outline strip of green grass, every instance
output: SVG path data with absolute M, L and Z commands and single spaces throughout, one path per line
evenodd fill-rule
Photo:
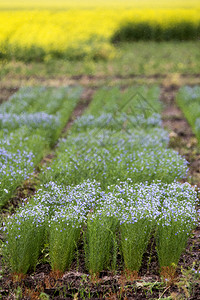
M 65 75 L 70 76 L 88 75 L 97 76 L 117 76 L 144 75 L 167 74 L 175 73 L 192 74 L 198 74 L 200 69 L 200 53 L 199 49 L 200 45 L 200 41 L 196 41 L 194 42 L 163 42 L 159 43 L 155 42 L 142 42 L 122 44 L 117 47 L 117 55 L 113 60 L 105 61 L 89 61 L 85 60 L 79 61 L 57 60 L 52 60 L 42 63 L 36 62 L 28 63 L 12 61 L 8 62 L 4 61 L 0 61 L 0 77 L 5 80 L 16 79 L 23 77 L 27 78 L 34 77 L 47 79 L 52 77 Z

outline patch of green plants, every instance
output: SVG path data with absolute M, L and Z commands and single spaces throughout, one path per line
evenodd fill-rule
M 43 246 L 45 233 L 45 224 L 47 212 L 45 209 L 40 206 L 32 206 L 26 205 L 26 207 L 22 207 L 18 212 L 10 217 L 6 221 L 6 227 L 3 227 L 6 239 L 3 250 L 4 257 L 8 264 L 13 274 L 26 274 L 29 269 L 35 269 L 40 252 Z
M 176 102 L 183 112 L 191 127 L 199 142 L 200 140 L 200 108 L 199 104 L 200 98 L 200 87 L 198 86 L 192 87 L 187 86 L 180 88 L 177 94 L 176 98 Z
M 146 41 L 151 41 L 151 40 L 159 42 L 162 41 L 182 41 L 197 40 L 200 35 L 200 24 L 198 21 L 197 23 L 190 21 L 171 22 L 165 25 L 157 23 L 152 23 L 144 21 L 142 22 L 126 21 L 121 24 L 116 30 L 113 34 L 111 38 L 111 42 L 115 43 L 120 42 Z
M 74 206 L 70 209 L 69 207 L 62 209 L 64 208 L 57 209 L 57 210 L 52 217 L 49 222 L 48 234 L 49 236 L 49 254 L 51 266 L 53 271 L 63 272 L 69 268 L 74 257 L 74 252 L 77 246 L 78 240 L 80 236 L 80 233 L 83 221 L 81 215 L 77 214 L 78 207 Z
M 87 179 L 100 181 L 104 188 L 108 184 L 113 184 L 117 179 L 124 180 L 130 177 L 134 182 L 147 181 L 151 181 L 155 179 L 161 179 L 166 182 L 170 182 L 176 179 L 184 177 L 187 172 L 187 162 L 175 152 L 166 149 L 168 142 L 168 135 L 161 127 L 162 123 L 160 113 L 162 106 L 158 99 L 160 90 L 156 85 L 150 88 L 142 87 L 130 88 L 121 93 L 119 88 L 103 89 L 97 91 L 89 107 L 84 114 L 75 121 L 71 129 L 69 137 L 61 141 L 58 146 L 56 159 L 48 168 L 43 170 L 40 176 L 42 182 L 55 181 L 66 185 L 77 184 Z
M 194 203 L 196 198 L 195 194 L 187 194 L 187 188 L 183 186 L 182 191 L 176 184 L 172 184 L 166 189 L 167 199 L 163 199 L 161 209 L 160 207 L 161 216 L 157 225 L 156 234 L 156 246 L 160 267 L 169 267 L 173 265 L 177 265 L 182 252 L 185 247 L 190 234 L 196 225 L 196 211 Z M 179 199 L 173 196 L 179 191 Z
M 95 213 L 89 213 L 87 220 L 86 231 L 84 235 L 84 241 L 85 245 L 84 246 L 85 250 L 86 262 L 87 269 L 89 270 L 90 274 L 99 274 L 99 272 L 112 267 L 116 266 L 116 256 L 117 252 L 116 241 L 116 233 L 118 221 L 113 210 L 112 204 L 114 207 L 115 205 L 110 198 L 109 201 L 111 205 L 109 205 L 98 210 L 94 209 Z
M 146 117 L 143 113 L 141 114 L 135 114 L 128 115 L 125 113 L 118 112 L 113 114 L 108 112 L 107 114 L 103 113 L 97 117 L 90 115 L 84 115 L 76 120 L 72 128 L 72 131 L 77 133 L 82 132 L 89 130 L 96 129 L 100 131 L 104 129 L 116 131 L 136 129 L 142 128 L 145 129 L 160 127 L 162 123 L 160 115 L 156 113 L 152 113 L 151 116 Z
M 30 177 L 34 170 L 34 168 L 40 161 L 44 154 L 56 141 L 75 107 L 79 101 L 82 89 L 80 87 L 50 88 L 34 87 L 36 88 L 22 88 L 6 102 L 1 105 L 0 122 L 0 167 L 2 171 L 0 175 L 0 207 L 4 206 L 15 190 L 21 183 Z
M 195 207 L 197 200 L 197 194 L 192 186 L 175 182 L 168 184 L 160 182 L 134 184 L 130 179 L 124 182 L 118 181 L 118 183 L 107 187 L 107 192 L 101 189 L 99 183 L 87 181 L 75 186 L 60 186 L 53 182 L 41 187 L 31 201 L 10 217 L 5 220 L 2 229 L 4 236 L 3 254 L 12 273 L 25 273 L 29 270 L 35 268 L 39 256 L 45 243 L 49 245 L 48 247 L 50 263 L 53 270 L 63 272 L 69 268 L 74 258 L 79 240 L 83 239 L 85 254 L 85 266 L 92 275 L 97 274 L 106 269 L 116 270 L 116 258 L 119 246 L 125 271 L 138 272 L 140 268 L 150 237 L 154 237 L 156 241 L 156 246 L 160 268 L 166 267 L 170 268 L 176 266 L 183 251 L 190 233 L 195 226 L 197 220 Z
M 41 178 L 44 182 L 53 181 L 68 185 L 73 184 L 77 184 L 87 178 L 91 180 L 94 179 L 100 182 L 104 188 L 109 184 L 114 184 L 119 179 L 123 181 L 130 177 L 135 183 L 138 182 L 152 181 L 160 178 L 164 182 L 171 182 L 176 179 L 180 179 L 185 177 L 188 169 L 186 160 L 173 150 L 159 148 L 155 149 L 137 150 L 131 149 L 127 150 L 125 147 L 121 147 L 121 149 L 108 147 L 94 148 L 88 144 L 85 152 L 83 149 L 76 151 L 66 148 L 66 152 L 58 152 L 55 160 L 47 170 L 43 170 L 41 174 Z
M 129 115 L 139 115 L 144 114 L 146 117 L 151 115 L 153 113 L 160 113 L 162 109 L 162 103 L 159 101 L 160 89 L 158 86 L 155 85 L 150 88 L 146 86 L 136 86 L 127 88 L 122 92 L 119 87 L 109 88 L 101 88 L 97 90 L 93 97 L 93 101 L 89 105 L 86 111 L 86 114 L 93 115 L 96 117 L 100 116 L 103 113 L 108 114 L 110 113 L 115 114 L 124 112 Z
M 56 114 L 60 110 L 62 110 L 62 106 L 67 102 L 69 107 L 71 106 L 70 103 L 77 102 L 77 98 L 79 98 L 82 92 L 82 88 L 80 86 L 74 87 L 65 87 L 56 88 L 48 87 L 26 87 L 20 88 L 18 92 L 11 96 L 9 100 L 1 104 L 1 114 L 8 113 L 17 114 L 30 113 L 43 112 L 49 114 Z
M 73 132 L 68 135 L 67 139 L 64 138 L 60 140 L 59 145 L 59 152 L 66 152 L 66 149 L 69 149 L 75 152 L 81 151 L 85 152 L 89 146 L 95 148 L 104 148 L 120 152 L 122 148 L 125 151 L 148 149 L 158 148 L 166 148 L 169 143 L 169 135 L 167 131 L 163 129 L 158 127 L 145 129 L 136 127 L 136 128 L 125 130 L 121 129 L 120 131 L 115 130 L 103 129 L 96 129 L 84 131 L 78 134 Z

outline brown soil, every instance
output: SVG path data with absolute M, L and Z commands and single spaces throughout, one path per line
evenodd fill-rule
M 66 133 L 71 127 L 75 119 L 76 119 L 82 115 L 85 109 L 86 109 L 90 102 L 95 91 L 95 89 L 87 88 L 87 89 L 85 88 L 81 97 L 81 100 L 75 109 L 69 121 L 66 125 L 63 131 L 63 133 Z
M 0 104 L 4 101 L 8 100 L 11 95 L 17 92 L 18 88 L 17 87 L 15 88 L 9 88 L 3 87 L 1 88 L 0 89 Z
M 81 244 L 79 257 L 74 260 L 71 270 L 58 277 L 51 273 L 51 269 L 48 263 L 42 263 L 38 264 L 35 272 L 29 274 L 24 278 L 19 281 L 14 281 L 5 269 L 4 276 L 0 280 L 0 291 L 3 299 L 16 299 L 16 290 L 22 293 L 22 297 L 17 299 L 39 299 L 41 292 L 46 293 L 50 299 L 124 299 L 133 299 L 137 300 L 148 299 L 162 299 L 170 296 L 172 297 L 167 299 L 178 300 L 185 299 L 192 300 L 196 300 L 200 299 L 200 280 L 195 278 L 191 271 L 193 263 L 199 264 L 200 258 L 200 226 L 198 226 L 189 239 L 185 253 L 181 256 L 176 275 L 173 279 L 171 286 L 163 282 L 160 277 L 159 270 L 154 241 L 151 241 L 144 257 L 142 266 L 139 275 L 139 279 L 129 279 L 123 274 L 120 256 L 118 258 L 118 271 L 114 274 L 108 271 L 100 273 L 99 279 L 95 279 L 90 277 L 85 267 L 84 260 L 83 247 Z M 174 86 L 163 86 L 161 98 L 165 105 L 165 109 L 163 113 L 163 125 L 170 130 L 170 145 L 187 158 L 190 163 L 190 180 L 192 184 L 197 183 L 200 187 L 199 179 L 200 155 L 196 140 L 191 130 L 182 113 L 175 104 L 174 97 L 178 87 Z M 77 107 L 75 115 L 77 117 L 85 105 Z M 66 130 L 71 126 L 72 118 L 67 125 Z M 88 92 L 90 96 L 88 96 L 88 102 L 92 93 Z
M 147 85 L 154 84 L 174 85 L 178 86 L 185 85 L 187 84 L 194 85 L 200 84 L 200 74 L 185 74 L 174 73 L 170 74 L 164 74 L 142 75 L 135 74 L 123 75 L 116 75 L 112 76 L 108 75 L 86 75 L 84 74 L 76 76 L 67 76 L 65 75 L 48 78 L 47 77 L 32 75 L 31 77 L 25 76 L 11 75 L 7 75 L 2 82 L 1 87 L 5 89 L 10 89 L 11 86 L 18 87 L 30 85 L 56 86 L 71 85 L 75 85 L 79 84 L 86 87 L 86 88 L 91 87 L 109 86 L 113 86 L 113 83 L 117 84 L 121 86 L 128 86 L 136 84 L 149 84 Z

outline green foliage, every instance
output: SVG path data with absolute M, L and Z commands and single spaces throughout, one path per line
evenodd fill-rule
M 186 246 L 186 245 L 191 229 L 189 226 L 185 226 L 184 222 L 182 221 L 178 222 L 172 219 L 172 220 L 169 225 L 165 225 L 161 222 L 158 227 L 156 232 L 157 246 L 156 246 L 158 257 L 160 267 L 164 267 L 168 266 L 177 265 L 181 255 Z
M 114 118 L 117 116 L 117 113 L 125 113 L 132 116 L 135 115 L 139 115 L 143 114 L 146 118 L 150 116 L 155 113 L 160 113 L 162 109 L 162 105 L 159 100 L 160 88 L 156 85 L 149 88 L 146 86 L 131 87 L 124 89 L 126 90 L 121 93 L 119 87 L 109 88 L 102 88 L 97 91 L 94 96 L 92 101 L 89 106 L 87 110 L 87 114 L 95 115 L 95 117 L 99 116 L 103 113 L 112 113 Z
M 41 250 L 44 242 L 45 227 L 46 215 L 46 211 L 39 206 L 28 206 L 28 204 L 25 208 L 21 208 L 16 214 L 7 219 L 4 225 L 4 229 L 6 236 L 6 242 L 3 249 L 4 255 L 12 273 L 21 274 L 26 274 L 29 269 L 35 269 L 38 259 Z
M 70 213 L 69 209 L 65 211 L 61 209 L 56 211 L 54 215 L 49 222 L 49 249 L 50 263 L 53 271 L 59 271 L 63 272 L 70 267 L 72 261 L 74 256 L 74 251 L 77 245 L 78 240 L 80 235 L 81 225 L 80 220 L 76 219 L 76 215 L 73 214 L 73 211 Z
M 140 22 L 128 21 L 130 22 L 125 22 L 120 25 L 118 29 L 114 32 L 111 38 L 111 42 L 115 43 L 118 42 L 124 42 L 141 41 L 139 40 L 146 41 L 152 40 L 157 41 L 180 41 L 197 40 L 200 35 L 200 23 L 196 23 L 188 21 L 184 21 L 171 23 L 164 25 L 157 23 L 144 22 Z
M 104 211 L 99 211 L 93 214 L 89 214 L 87 222 L 87 225 L 84 242 L 85 244 L 85 248 L 86 264 L 88 269 L 91 274 L 96 274 L 110 267 L 112 259 L 115 258 L 115 238 L 116 240 L 115 234 L 118 222 L 118 220 L 113 216 L 109 214 L 112 212 L 108 212 L 108 216 L 106 210 Z
M 196 211 L 195 207 L 196 197 L 196 193 L 191 193 L 186 184 L 182 188 L 173 184 L 167 187 L 165 192 L 166 196 L 161 203 L 160 210 L 160 217 L 157 223 L 156 234 L 156 246 L 160 267 L 170 267 L 173 265 L 177 265 L 181 255 L 186 246 L 187 241 L 190 234 L 196 225 Z M 178 197 L 173 197 L 176 193 Z
M 160 91 L 156 85 L 150 88 L 142 87 L 134 87 L 120 93 L 118 88 L 105 89 L 101 89 L 95 94 L 91 105 L 86 113 L 75 121 L 71 131 L 71 136 L 59 145 L 57 149 L 57 156 L 48 171 L 44 169 L 40 179 L 44 182 L 53 181 L 67 185 L 80 183 L 87 178 L 91 180 L 94 179 L 100 182 L 104 188 L 109 184 L 114 184 L 118 178 L 123 181 L 130 177 L 135 183 L 155 180 L 160 179 L 164 182 L 170 182 L 176 179 L 185 177 L 187 172 L 187 162 L 175 152 L 171 150 L 165 149 L 166 146 L 164 134 L 160 136 L 158 129 L 162 123 L 159 113 L 162 107 L 158 99 Z M 149 141 L 153 141 L 153 132 L 159 136 L 154 136 L 159 142 L 153 145 Z M 137 140 L 137 134 L 140 129 L 140 136 Z M 148 136 L 147 132 L 151 132 L 152 134 Z M 95 105 L 97 105 L 98 110 L 95 110 Z M 101 113 L 105 110 L 107 113 Z M 92 115 L 87 113 L 95 113 Z
M 67 185 L 80 183 L 87 178 L 91 180 L 95 179 L 101 183 L 102 187 L 105 187 L 109 184 L 114 184 L 118 178 L 123 181 L 130 177 L 135 183 L 138 182 L 152 181 L 160 178 L 164 182 L 172 182 L 173 180 L 185 177 L 187 173 L 187 162 L 175 151 L 167 149 L 136 150 L 130 149 L 128 150 L 123 148 L 114 150 L 108 147 L 96 148 L 87 144 L 87 148 L 86 151 L 78 151 L 76 152 L 68 150 L 60 153 L 52 164 L 50 169 L 41 173 L 41 179 L 47 182 L 52 180 Z
M 140 267 L 141 267 L 143 255 L 146 249 L 151 235 L 150 236 L 152 229 L 152 222 L 147 218 L 143 218 L 145 219 L 134 220 L 130 220 L 130 223 L 128 222 L 123 223 L 120 225 L 121 241 L 122 252 L 124 261 L 125 269 L 129 271 L 139 271 Z
M 172 181 L 185 177 L 187 172 L 187 161 L 174 151 L 167 148 L 168 140 L 166 132 L 161 129 L 161 119 L 159 113 L 162 107 L 158 100 L 159 90 L 156 86 L 151 89 L 143 88 L 129 89 L 121 94 L 117 88 L 107 92 L 103 101 L 107 114 L 101 106 L 101 99 L 105 91 L 101 91 L 95 95 L 94 100 L 87 113 L 75 123 L 68 138 L 61 140 L 57 148 L 57 156 L 52 164 L 44 169 L 40 175 L 42 181 L 46 183 L 33 198 L 30 204 L 8 220 L 3 228 L 5 235 L 5 253 L 12 272 L 25 273 L 31 268 L 35 267 L 44 240 L 49 246 L 49 254 L 51 266 L 54 271 L 64 271 L 70 267 L 80 236 L 83 229 L 86 266 L 91 274 L 96 274 L 106 269 L 115 269 L 117 252 L 117 245 L 120 244 L 126 270 L 139 271 L 142 262 L 142 258 L 152 233 L 156 232 L 155 236 L 159 262 L 161 267 L 177 263 L 183 250 L 188 237 L 196 221 L 195 203 L 196 195 L 193 188 L 186 184 L 181 184 Z M 51 105 L 42 103 L 46 114 L 60 117 L 61 123 L 67 115 L 67 106 L 59 106 L 56 101 Z M 71 97 L 70 109 L 75 106 L 78 92 L 75 88 L 75 95 Z M 14 151 L 16 142 L 12 135 L 7 134 L 11 141 L 10 152 Z M 52 90 L 53 98 L 57 95 L 58 101 L 62 101 L 64 90 L 58 95 Z M 109 121 L 110 115 L 113 120 L 112 126 L 105 127 L 105 120 Z M 2 145 L 7 145 L 3 138 L 5 133 L 0 132 L 1 141 Z M 19 139 L 20 128 L 14 129 Z M 26 107 L 26 100 L 24 106 L 31 111 L 30 102 Z M 94 111 L 96 102 L 99 111 Z M 28 121 L 28 131 L 32 127 Z M 6 104 L 4 113 L 8 113 Z M 34 142 L 33 135 L 29 141 Z M 135 122 L 127 122 L 134 118 Z M 24 145 L 22 139 L 20 147 Z M 120 234 L 116 234 L 118 227 Z M 16 106 L 20 103 L 18 98 Z M 34 109 L 39 109 L 37 104 Z M 7 126 L 11 123 L 9 119 Z M 49 96 L 48 91 L 45 97 Z M 26 123 L 26 118 L 22 121 Z
M 3 170 L 0 175 L 0 207 L 4 205 L 12 195 L 15 190 L 22 182 L 30 177 L 35 167 L 40 161 L 45 153 L 55 142 L 58 138 L 62 130 L 79 100 L 82 90 L 80 87 L 62 87 L 58 89 L 52 88 L 37 87 L 33 88 L 21 88 L 17 93 L 12 96 L 9 101 L 5 102 L 1 105 L 0 124 L 0 168 Z

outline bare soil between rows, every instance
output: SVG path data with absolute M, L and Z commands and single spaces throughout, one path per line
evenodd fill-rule
M 195 280 L 190 273 L 183 273 L 181 269 L 187 270 L 192 268 L 193 262 L 199 263 L 200 259 L 200 226 L 198 226 L 188 241 L 186 249 L 182 255 L 178 267 L 176 277 L 171 285 L 168 285 L 161 280 L 159 270 L 154 241 L 152 239 L 144 256 L 143 263 L 137 280 L 128 278 L 124 275 L 123 268 L 120 262 L 121 260 L 119 255 L 117 272 L 104 271 L 100 273 L 99 279 L 92 280 L 88 272 L 85 268 L 83 245 L 79 244 L 79 256 L 74 259 L 71 269 L 58 277 L 51 272 L 50 264 L 41 262 L 37 265 L 35 272 L 30 273 L 26 276 L 18 281 L 14 281 L 6 268 L 0 280 L 0 291 L 1 299 L 16 299 L 17 292 L 22 295 L 17 299 L 39 299 L 42 292 L 47 294 L 50 299 L 134 299 L 138 300 L 147 299 L 162 299 L 171 296 L 169 299 L 179 300 L 183 299 L 194 300 L 200 299 L 200 282 Z M 165 106 L 162 116 L 164 127 L 170 131 L 170 146 L 186 157 L 190 164 L 189 181 L 193 184 L 197 184 L 200 188 L 200 151 L 197 145 L 196 139 L 182 113 L 176 105 L 174 100 L 177 86 L 171 85 L 162 87 L 161 99 Z M 66 126 L 66 133 L 73 122 L 73 119 L 81 114 L 89 102 L 93 92 L 89 90 L 85 92 L 84 101 L 76 108 L 73 116 Z M 23 187 L 22 190 L 16 197 L 18 202 L 23 196 Z M 27 190 L 25 194 L 31 193 L 32 188 L 27 186 Z M 52 159 L 47 157 L 47 161 Z
M 0 104 L 4 101 L 8 100 L 9 97 L 13 94 L 17 92 L 18 88 L 18 87 L 9 88 L 5 87 L 1 87 L 0 90 Z

